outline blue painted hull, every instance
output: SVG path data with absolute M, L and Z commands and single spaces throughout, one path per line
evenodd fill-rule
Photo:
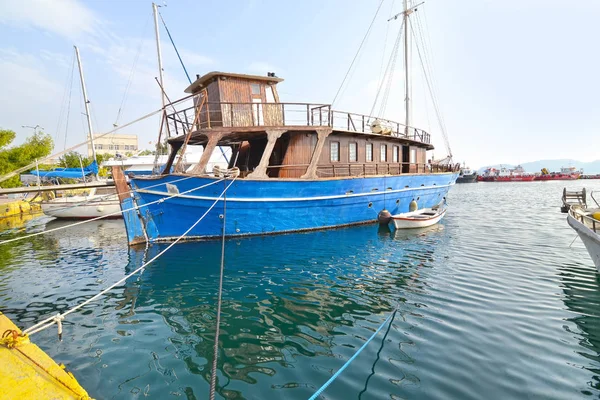
M 227 191 L 226 208 L 226 236 L 260 235 L 329 228 L 375 222 L 380 211 L 386 209 L 393 214 L 407 212 L 411 201 L 416 200 L 420 208 L 431 207 L 439 203 L 456 180 L 458 173 L 442 173 L 438 174 L 410 174 L 395 176 L 328 179 L 324 180 L 255 180 L 237 179 Z M 141 207 L 138 215 L 132 210 L 124 214 L 130 243 L 144 231 L 145 239 L 150 241 L 173 240 L 179 237 L 195 223 L 211 206 L 232 180 L 228 180 L 172 198 L 174 187 L 180 193 L 214 182 L 217 178 L 205 177 L 186 177 L 179 175 L 167 175 L 153 179 L 131 178 L 135 204 Z M 206 239 L 220 237 L 222 231 L 224 203 L 222 198 L 199 224 L 190 231 L 186 238 L 193 239 Z M 121 206 L 124 210 L 132 207 L 130 198 Z M 167 183 L 171 183 L 171 194 L 167 189 Z M 165 201 L 144 206 L 160 199 Z M 138 219 L 142 226 L 136 226 Z

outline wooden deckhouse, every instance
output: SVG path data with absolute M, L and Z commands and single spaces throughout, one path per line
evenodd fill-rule
M 217 146 L 231 146 L 232 152 L 229 167 L 239 167 L 243 179 L 324 179 L 328 178 L 444 172 L 449 169 L 430 165 L 426 159 L 426 151 L 433 149 L 428 132 L 395 122 L 369 116 L 334 110 L 328 104 L 288 103 L 280 102 L 276 85 L 283 80 L 271 73 L 262 76 L 217 72 L 211 72 L 197 78 L 185 91 L 190 94 L 187 109 L 182 101 L 167 105 L 168 141 L 172 148 L 166 171 L 170 171 L 177 153 L 188 145 L 203 145 L 204 152 L 199 163 L 189 173 L 200 176 L 205 173 L 210 156 Z M 190 98 L 194 103 L 189 106 Z

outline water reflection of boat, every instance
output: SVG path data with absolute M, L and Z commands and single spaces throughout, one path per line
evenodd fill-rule
M 259 398 L 273 397 L 273 389 L 284 389 L 293 397 L 306 397 L 311 388 L 299 381 L 299 376 L 285 369 L 321 360 L 325 365 L 345 348 L 363 344 L 361 336 L 370 336 L 372 324 L 382 322 L 381 316 L 389 313 L 399 301 L 403 302 L 406 291 L 423 290 L 424 282 L 417 270 L 432 261 L 436 241 L 422 241 L 413 235 L 402 247 L 406 258 L 398 257 L 383 261 L 381 247 L 387 246 L 397 253 L 399 237 L 381 236 L 373 241 L 377 228 L 369 226 L 313 233 L 258 237 L 226 241 L 226 267 L 221 331 L 222 352 L 219 359 L 220 372 L 230 388 L 219 388 L 219 393 L 226 398 L 243 398 L 239 389 L 267 378 L 268 385 L 254 385 L 251 390 Z M 120 325 L 147 332 L 152 331 L 158 342 L 167 340 L 170 350 L 192 375 L 199 375 L 206 379 L 189 388 L 197 396 L 204 392 L 212 357 L 214 334 L 216 292 L 219 274 L 220 246 L 219 242 L 191 242 L 178 245 L 149 266 L 139 278 L 128 283 L 117 303 Z M 129 249 L 130 263 L 126 272 L 130 272 L 162 250 L 167 245 L 159 244 L 144 250 Z M 144 369 L 152 356 L 148 354 L 131 362 L 130 371 L 137 376 L 136 368 Z M 146 385 L 145 379 L 123 376 L 124 387 Z M 356 253 L 357 245 L 364 248 L 375 247 L 380 251 Z M 321 379 L 329 373 L 325 370 L 316 375 Z M 127 337 L 121 337 L 122 346 L 126 346 Z M 171 364 L 179 375 L 181 368 Z
M 18 230 L 27 226 L 29 222 L 30 222 L 44 215 L 40 212 L 34 213 L 28 213 L 13 215 L 1 218 L 0 219 L 0 232 L 11 231 Z

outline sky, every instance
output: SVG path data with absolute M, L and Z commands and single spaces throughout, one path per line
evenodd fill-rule
M 500 163 L 515 164 L 542 159 L 569 159 L 585 161 L 600 160 L 600 56 L 595 45 L 600 33 L 600 1 L 518 0 L 427 0 L 417 10 L 420 23 L 412 28 L 424 38 L 419 49 L 431 74 L 429 78 L 445 126 L 454 160 L 477 168 Z M 95 133 L 103 133 L 160 108 L 160 91 L 155 79 L 158 74 L 151 1 L 5 0 L 0 2 L 0 129 L 15 130 L 18 144 L 33 132 L 22 125 L 39 125 L 55 139 L 55 152 L 85 140 L 87 131 L 78 75 L 70 80 L 73 64 L 73 44 L 80 49 Z M 383 0 L 374 24 L 337 98 L 336 94 L 382 0 L 308 0 L 300 1 L 254 0 L 166 0 L 159 8 L 191 76 L 217 71 L 257 74 L 275 73 L 286 80 L 278 85 L 281 102 L 334 103 L 334 109 L 367 114 L 371 111 L 400 26 L 400 20 L 386 21 L 401 9 L 402 0 Z M 412 40 L 411 71 L 412 124 L 431 132 L 435 158 L 443 158 L 447 152 L 417 51 L 416 40 Z M 160 31 L 165 73 L 165 89 L 171 99 L 183 98 L 188 82 L 162 25 Z M 400 54 L 393 68 L 388 100 L 381 117 L 404 122 L 404 72 Z M 154 117 L 119 131 L 139 135 L 140 148 L 152 148 L 158 136 L 158 118 Z M 377 104 L 375 114 L 383 109 Z

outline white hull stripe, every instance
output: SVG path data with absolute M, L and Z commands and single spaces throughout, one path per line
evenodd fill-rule
M 227 202 L 283 202 L 306 201 L 313 201 L 339 199 L 357 197 L 384 195 L 420 190 L 429 190 L 449 187 L 454 184 L 449 184 L 445 185 L 440 185 L 416 187 L 393 190 L 378 191 L 354 194 L 355 193 L 350 194 L 327 196 L 306 197 L 296 198 L 237 198 L 227 197 Z M 211 197 L 187 195 L 174 195 L 171 193 L 160 191 L 137 189 L 136 192 L 150 194 L 167 197 L 186 198 L 191 199 L 211 201 L 216 201 L 218 197 Z

